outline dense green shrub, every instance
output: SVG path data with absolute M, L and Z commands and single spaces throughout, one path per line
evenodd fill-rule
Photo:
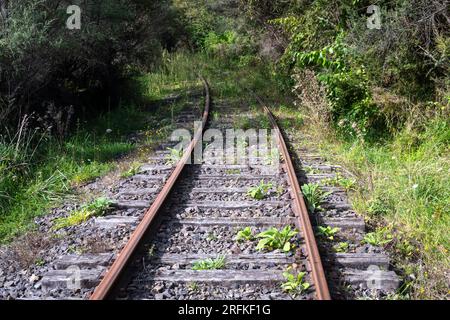
M 223 41 L 233 32 L 228 28 L 235 23 L 232 18 L 232 9 L 219 3 L 215 0 L 173 0 L 173 4 L 180 14 L 180 18 L 186 30 L 185 39 L 191 50 L 209 50 L 211 45 L 218 41 Z M 231 11 L 226 14 L 222 10 L 227 10 Z
M 221 47 L 235 44 L 237 40 L 237 34 L 233 31 L 227 31 L 222 34 L 218 34 L 214 32 L 210 31 L 207 35 L 204 40 L 204 46 L 206 50 L 210 52 L 217 53 L 221 50 Z
M 378 108 L 371 100 L 371 95 L 369 90 L 367 78 L 363 69 L 355 70 L 330 74 L 324 74 L 318 77 L 327 86 L 327 96 L 331 105 L 331 112 L 332 120 L 340 131 L 347 135 L 362 138 L 366 138 L 380 136 L 386 129 Z
M 170 42 L 171 34 L 165 27 L 173 22 L 169 1 L 157 1 L 111 0 L 98 2 L 86 0 L 78 2 L 82 10 L 80 30 L 70 30 L 66 28 L 66 9 L 73 2 L 50 0 L 7 1 L 0 23 L 0 120 L 3 125 L 1 131 L 9 124 L 15 125 L 27 114 L 36 112 L 41 118 L 49 112 L 45 125 L 53 127 L 54 132 L 58 122 L 69 122 L 75 118 L 70 115 L 85 113 L 95 114 L 118 100 L 117 96 L 119 80 L 131 70 L 136 69 L 148 68 L 157 58 L 165 41 Z M 97 104 L 94 110 L 86 108 L 88 104 Z
M 169 0 L 107 0 L 103 1 L 85 0 L 74 1 L 46 0 L 23 0 L 19 1 L 0 1 L 0 242 L 18 233 L 27 226 L 31 218 L 42 213 L 75 184 L 80 184 L 102 175 L 112 169 L 111 160 L 134 148 L 124 137 L 130 130 L 142 127 L 142 113 L 137 109 L 123 108 L 122 83 L 130 77 L 153 68 L 159 62 L 164 47 L 168 50 L 176 46 L 183 29 L 178 18 L 178 14 Z M 81 9 L 81 30 L 69 30 L 66 26 L 68 5 L 77 4 Z M 108 112 L 116 106 L 121 106 L 114 113 Z
M 382 28 L 378 31 L 366 27 L 367 20 L 366 9 L 371 3 L 367 1 L 300 1 L 287 5 L 285 1 L 271 1 L 242 0 L 241 4 L 251 19 L 258 20 L 265 19 L 266 28 L 279 28 L 279 33 L 286 37 L 285 54 L 279 62 L 285 74 L 290 75 L 295 67 L 313 69 L 326 90 L 330 105 L 328 118 L 332 120 L 334 126 L 346 135 L 364 138 L 377 138 L 402 129 L 406 122 L 419 122 L 412 118 L 422 118 L 426 121 L 425 113 L 432 117 L 443 113 L 448 115 L 449 109 L 449 53 L 448 4 L 444 1 L 380 1 Z M 398 101 L 402 101 L 403 106 L 394 110 L 392 106 L 398 106 Z M 373 90 L 377 90 L 377 100 L 373 99 Z

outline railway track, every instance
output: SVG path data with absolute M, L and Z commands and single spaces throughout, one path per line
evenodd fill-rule
M 267 166 L 264 159 L 253 159 L 252 164 L 225 164 L 215 150 L 210 153 L 205 149 L 205 157 L 200 164 L 186 165 L 202 135 L 202 131 L 197 131 L 187 149 L 142 220 L 90 298 L 94 300 L 111 298 L 120 299 L 163 299 L 167 298 L 188 299 L 289 299 L 293 297 L 282 290 L 280 285 L 284 280 L 283 273 L 290 268 L 293 275 L 304 272 L 304 282 L 312 285 L 303 294 L 296 295 L 296 299 L 330 299 L 329 293 L 313 232 L 292 164 L 282 136 L 270 111 L 265 106 L 265 111 L 272 124 L 278 145 L 278 150 L 284 160 L 279 167 Z M 273 227 L 281 229 L 287 226 L 299 232 L 290 240 L 295 248 L 287 253 L 282 250 L 256 250 L 256 240 L 246 241 L 237 241 L 236 236 L 239 231 L 249 227 L 254 235 Z M 208 121 L 210 106 L 209 88 L 205 80 L 205 107 L 202 119 L 203 127 L 216 128 L 224 134 L 229 125 L 242 110 L 235 110 L 224 104 L 215 105 L 221 116 L 217 119 Z M 271 187 L 263 199 L 257 200 L 248 196 L 247 191 L 262 182 Z M 207 270 L 193 270 L 193 264 L 210 261 L 224 260 L 219 269 Z M 152 168 L 155 172 L 170 170 L 162 164 L 161 160 L 167 157 L 169 152 L 161 151 Z M 141 197 L 136 197 L 133 201 L 145 200 L 145 192 Z M 248 144 L 248 151 L 259 146 Z M 188 114 L 186 120 L 194 120 Z
M 394 272 L 384 271 L 375 273 L 364 269 L 374 266 L 386 269 L 390 266 L 387 257 L 379 251 L 363 254 L 332 254 L 324 249 L 323 240 L 319 245 L 327 269 L 325 274 L 315 235 L 316 225 L 336 223 L 347 232 L 357 233 L 364 229 L 364 221 L 338 213 L 349 211 L 347 202 L 323 204 L 326 209 L 337 213 L 338 218 L 328 216 L 321 220 L 321 216 L 308 214 L 292 159 L 281 132 L 272 113 L 259 97 L 255 96 L 264 110 L 268 126 L 255 119 L 249 119 L 254 129 L 272 129 L 272 150 L 251 138 L 241 146 L 246 152 L 242 162 L 235 158 L 240 141 L 224 145 L 220 137 L 225 137 L 239 117 L 251 117 L 250 109 L 232 107 L 225 101 L 216 101 L 212 107 L 208 83 L 203 79 L 205 96 L 203 110 L 188 108 L 180 114 L 177 120 L 177 127 L 189 130 L 193 138 L 186 143 L 184 151 L 172 159 L 178 142 L 164 143 L 138 172 L 111 190 L 110 198 L 114 200 L 114 212 L 93 222 L 102 229 L 115 230 L 115 237 L 110 236 L 113 231 L 105 232 L 101 237 L 116 239 L 120 236 L 123 242 L 116 254 L 109 252 L 81 256 L 67 255 L 55 263 L 56 268 L 42 279 L 42 286 L 47 289 L 65 286 L 68 280 L 66 268 L 76 266 L 83 293 L 92 300 L 115 299 L 240 299 L 253 300 L 330 299 L 329 281 L 336 297 L 336 286 L 350 284 L 360 286 L 374 280 L 380 290 L 393 289 L 399 284 Z M 267 245 L 257 250 L 261 233 L 276 229 L 278 236 L 285 227 L 295 232 L 282 241 L 280 247 Z M 321 174 L 308 175 L 310 179 L 320 180 L 332 174 L 333 168 L 321 162 L 318 157 L 308 158 L 305 154 L 305 159 L 321 170 Z M 305 285 L 303 290 L 286 290 L 281 285 L 286 283 L 291 274 L 290 284 L 298 289 Z M 194 121 L 201 121 L 201 130 L 192 130 Z M 262 193 L 257 197 L 248 194 L 251 190 Z M 194 158 L 196 164 L 187 164 Z M 291 245 L 284 247 L 286 239 Z

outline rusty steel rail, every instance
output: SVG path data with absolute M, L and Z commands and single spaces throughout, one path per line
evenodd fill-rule
M 128 242 L 121 251 L 112 265 L 108 270 L 100 283 L 89 298 L 91 300 L 102 300 L 106 299 L 113 288 L 145 234 L 174 186 L 186 164 L 191 157 L 195 147 L 201 139 L 205 127 L 208 120 L 211 99 L 210 95 L 208 82 L 201 76 L 205 92 L 205 107 L 202 119 L 202 127 L 194 133 L 194 137 L 178 163 L 175 169 L 150 207 L 145 214 L 144 217 L 132 234 Z
M 288 181 L 291 187 L 291 194 L 294 204 L 294 211 L 297 218 L 297 222 L 303 229 L 308 258 L 311 268 L 317 299 L 322 300 L 331 300 L 329 290 L 317 244 L 308 212 L 303 196 L 288 149 L 281 131 L 273 114 L 261 98 L 252 92 L 256 99 L 264 108 L 275 131 L 280 151 L 286 163 L 286 169 L 288 176 Z

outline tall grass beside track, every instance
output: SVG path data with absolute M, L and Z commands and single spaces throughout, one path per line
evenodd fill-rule
M 390 298 L 399 299 L 409 298 L 418 299 L 438 299 L 447 298 L 450 291 L 449 275 L 450 265 L 450 160 L 449 156 L 450 146 L 450 123 L 445 119 L 438 118 L 428 122 L 422 130 L 406 128 L 384 143 L 371 144 L 358 141 L 344 141 L 336 137 L 332 132 L 305 122 L 304 131 L 314 136 L 313 143 L 320 146 L 322 154 L 332 163 L 341 163 L 356 176 L 357 184 L 350 197 L 356 211 L 365 216 L 373 231 L 381 233 L 389 239 L 392 235 L 393 240 L 384 246 L 390 251 L 395 266 L 403 277 L 403 284 L 398 293 Z
M 114 168 L 114 160 L 120 155 L 130 151 L 134 148 L 123 136 L 130 129 L 127 124 L 132 123 L 138 127 L 142 122 L 140 114 L 135 107 L 120 108 L 102 117 L 78 130 L 62 142 L 45 132 L 25 127 L 21 134 L 14 137 L 2 137 L 0 141 L 0 242 L 8 241 L 16 235 L 28 229 L 33 218 L 44 213 L 52 206 L 60 202 L 66 195 L 70 194 L 73 187 L 90 181 L 105 174 Z
M 68 196 L 72 195 L 75 187 L 85 184 L 107 174 L 116 168 L 118 157 L 135 150 L 136 145 L 130 142 L 126 135 L 142 130 L 146 137 L 145 143 L 150 144 L 167 136 L 171 133 L 174 115 L 184 107 L 185 99 L 173 103 L 158 105 L 158 101 L 168 95 L 182 94 L 194 88 L 198 89 L 202 87 L 198 77 L 201 66 L 206 62 L 203 55 L 193 55 L 181 52 L 172 54 L 165 53 L 160 67 L 150 73 L 137 76 L 129 82 L 127 103 L 87 123 L 78 123 L 77 129 L 64 139 L 58 139 L 45 131 L 32 128 L 25 118 L 15 135 L 4 135 L 0 137 L 0 243 L 8 242 L 18 235 L 30 229 L 34 218 L 48 212 L 50 208 L 58 205 Z M 143 116 L 144 108 L 151 112 Z

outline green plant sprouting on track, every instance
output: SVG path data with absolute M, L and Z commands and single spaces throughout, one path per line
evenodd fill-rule
M 171 153 L 166 156 L 167 164 L 168 164 L 172 165 L 178 163 L 176 162 L 180 161 L 183 156 L 184 152 L 183 149 L 169 148 L 166 149 Z
M 310 288 L 310 284 L 304 280 L 306 273 L 304 272 L 300 272 L 296 274 L 292 272 L 291 267 L 289 267 L 283 274 L 286 280 L 281 286 L 284 291 L 294 296 L 301 294 L 308 290 Z
M 273 183 L 265 183 L 264 180 L 260 180 L 262 181 L 256 186 L 249 188 L 247 192 L 247 195 L 254 199 L 259 200 L 261 200 L 268 196 L 269 190 L 273 187 Z
M 242 173 L 241 172 L 241 170 L 239 169 L 228 169 L 227 171 L 226 169 L 226 174 L 233 175 L 234 173 L 234 175 Z
M 318 230 L 317 233 L 318 235 L 327 239 L 333 241 L 335 236 L 340 230 L 339 228 L 333 228 L 329 226 L 318 226 Z
M 236 238 L 237 241 L 250 241 L 254 240 L 254 236 L 251 227 L 245 227 L 245 228 L 239 231 L 238 232 Z
M 324 179 L 320 182 L 326 185 L 329 185 L 343 188 L 347 191 L 349 191 L 355 188 L 356 183 L 355 179 L 347 178 L 343 177 L 341 173 L 338 172 L 334 178 L 330 178 Z
M 211 115 L 212 115 L 213 120 L 217 122 L 220 118 L 220 113 L 216 111 L 213 111 Z
M 194 270 L 213 270 L 222 269 L 225 267 L 226 261 L 226 257 L 224 256 L 218 256 L 218 257 L 214 259 L 210 258 L 194 262 L 192 268 Z
M 302 192 L 307 203 L 308 209 L 311 212 L 309 213 L 313 213 L 317 210 L 321 210 L 320 204 L 327 196 L 331 194 L 330 192 L 326 192 L 328 193 L 323 192 L 319 184 L 315 184 L 309 183 L 310 184 L 306 184 L 301 187 L 302 191 Z
M 123 178 L 128 178 L 133 176 L 139 173 L 140 167 L 141 169 L 141 164 L 137 162 L 133 162 L 130 166 L 128 170 L 122 173 L 121 176 Z
M 199 283 L 193 282 L 192 282 L 188 284 L 188 289 L 193 292 L 198 292 L 200 288 L 198 284 Z
M 285 252 L 289 252 L 294 246 L 291 242 L 293 237 L 294 237 L 298 234 L 298 230 L 293 230 L 291 226 L 287 226 L 281 230 L 274 227 L 269 228 L 269 229 L 258 234 L 256 237 L 260 239 L 256 248 L 258 251 L 267 250 L 271 251 L 273 250 L 280 249 Z
M 361 242 L 364 243 L 369 244 L 375 246 L 383 246 L 388 244 L 393 241 L 393 236 L 389 232 L 387 228 L 382 228 L 374 232 L 367 233 L 364 237 L 363 241 Z
M 332 248 L 338 253 L 347 253 L 349 249 L 349 243 L 347 242 L 341 242 L 337 244 Z
M 83 206 L 78 210 L 74 211 L 67 217 L 59 218 L 54 221 L 53 228 L 54 230 L 58 230 L 64 228 L 77 225 L 87 221 L 91 218 L 96 216 L 100 216 L 106 213 L 111 206 L 111 201 L 108 199 L 103 197 L 99 198 L 88 204 Z

